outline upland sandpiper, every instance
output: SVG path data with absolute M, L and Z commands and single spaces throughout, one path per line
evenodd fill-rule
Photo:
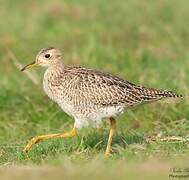
M 24 152 L 29 151 L 33 145 L 41 141 L 53 138 L 61 138 L 72 137 L 77 134 L 77 130 L 89 125 L 96 127 L 98 127 L 104 119 L 109 119 L 110 123 L 110 131 L 107 145 L 105 153 L 107 155 L 111 154 L 111 148 L 112 138 L 116 129 L 116 122 L 115 117 L 125 112 L 130 107 L 146 102 L 150 102 L 169 97 L 183 97 L 171 91 L 161 90 L 136 85 L 113 75 L 96 70 L 80 67 L 68 67 L 64 65 L 63 57 L 61 51 L 55 48 L 51 47 L 43 49 L 37 54 L 36 59 L 33 63 L 29 64 L 22 69 L 22 71 L 37 66 L 44 66 L 47 68 L 44 75 L 43 86 L 45 93 L 63 109 L 66 113 L 74 118 L 75 122 L 73 128 L 70 132 L 64 133 L 44 135 L 37 136 L 31 139 L 24 149 Z

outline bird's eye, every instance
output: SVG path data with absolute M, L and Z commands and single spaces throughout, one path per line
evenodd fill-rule
M 50 54 L 45 54 L 45 58 L 49 58 L 50 56 Z

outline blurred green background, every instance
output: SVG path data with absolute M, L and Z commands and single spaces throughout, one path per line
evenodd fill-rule
M 63 51 L 65 65 L 79 65 L 98 69 L 115 74 L 132 82 L 149 87 L 172 90 L 179 93 L 188 94 L 189 80 L 189 9 L 187 0 L 156 0 L 98 0 L 92 1 L 82 0 L 48 1 L 42 0 L 38 1 L 26 0 L 0 0 L 0 7 L 0 104 L 0 166 L 4 167 L 25 165 L 31 167 L 38 165 L 67 167 L 67 177 L 73 172 L 68 169 L 74 169 L 75 175 L 83 173 L 82 166 L 86 171 L 89 164 L 89 175 L 94 168 L 95 177 L 105 173 L 107 178 L 117 176 L 115 169 L 123 169 L 119 171 L 133 172 L 137 168 L 143 174 L 143 166 L 151 167 L 154 163 L 151 158 L 158 162 L 154 169 L 155 175 L 163 173 L 162 177 L 168 177 L 170 167 L 181 161 L 187 167 L 189 124 L 188 100 L 166 103 L 159 102 L 137 107 L 130 110 L 118 119 L 118 129 L 113 145 L 114 154 L 112 158 L 104 160 L 103 154 L 107 139 L 109 126 L 105 125 L 99 130 L 89 128 L 81 131 L 78 137 L 72 139 L 52 140 L 37 145 L 27 154 L 23 154 L 22 150 L 27 140 L 36 135 L 66 131 L 72 127 L 73 121 L 60 108 L 47 98 L 41 89 L 44 69 L 39 68 L 29 71 L 39 84 L 35 85 L 26 74 L 21 73 L 15 64 L 18 62 L 24 65 L 34 60 L 37 53 L 42 47 L 55 46 Z M 184 137 L 186 142 L 165 142 L 157 141 L 153 143 L 147 139 L 154 137 L 161 138 L 170 136 Z M 162 163 L 158 161 L 165 161 L 169 164 L 161 169 Z M 98 167 L 102 168 L 98 175 Z M 113 171 L 112 175 L 106 171 Z M 127 176 L 124 172 L 123 179 Z

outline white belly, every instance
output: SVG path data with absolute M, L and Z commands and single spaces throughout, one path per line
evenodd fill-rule
M 103 120 L 107 119 L 111 117 L 115 117 L 123 113 L 125 109 L 123 106 L 110 106 L 112 107 L 107 107 L 99 109 L 98 112 L 94 112 L 90 114 L 89 115 L 88 117 L 84 118 L 80 118 L 76 117 L 75 120 L 75 126 L 80 129 L 83 127 L 91 125 L 93 127 L 99 127 L 103 121 Z

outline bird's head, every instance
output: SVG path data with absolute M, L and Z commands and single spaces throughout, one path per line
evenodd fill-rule
M 21 69 L 21 71 L 25 71 L 24 70 L 32 68 L 36 66 L 42 66 L 49 67 L 57 64 L 62 63 L 62 59 L 63 59 L 61 51 L 55 48 L 51 47 L 47 48 L 45 48 L 39 51 L 39 52 L 36 57 L 35 61 L 27 65 Z

